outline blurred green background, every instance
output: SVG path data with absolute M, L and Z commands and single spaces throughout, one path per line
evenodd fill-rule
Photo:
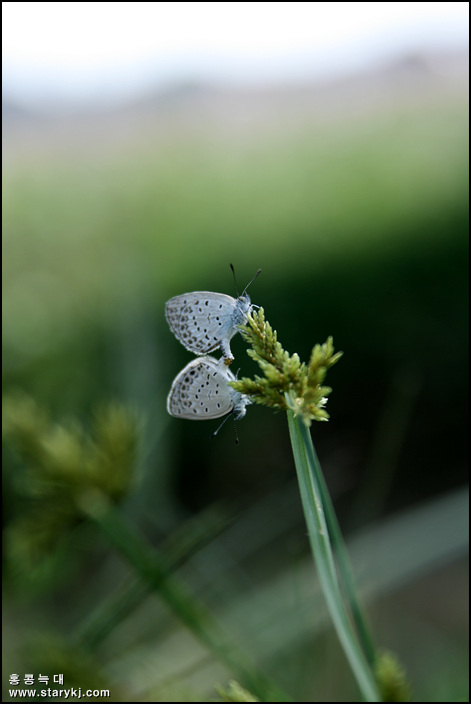
M 331 335 L 344 356 L 328 375 L 330 423 L 314 424 L 311 432 L 348 542 L 377 643 L 396 652 L 408 671 L 417 701 L 449 701 L 467 698 L 467 522 L 468 256 L 468 116 L 466 91 L 460 86 L 400 75 L 373 85 L 337 86 L 334 101 L 315 91 L 303 112 L 296 91 L 229 97 L 241 106 L 242 117 L 231 119 L 218 110 L 228 96 L 203 93 L 205 110 L 201 110 L 198 89 L 184 90 L 167 104 L 137 106 L 133 112 L 31 122 L 5 136 L 3 195 L 3 391 L 25 390 L 59 420 L 73 418 L 87 425 L 96 404 L 114 399 L 138 410 L 143 418 L 139 483 L 123 509 L 157 547 L 211 516 L 227 516 L 186 559 L 179 576 L 216 612 L 237 641 L 298 701 L 355 701 L 359 697 L 317 591 L 284 416 L 254 405 L 237 428 L 240 444 L 236 447 L 230 422 L 210 441 L 217 423 L 192 423 L 168 417 L 165 403 L 173 378 L 192 357 L 171 334 L 164 317 L 165 300 L 186 291 L 209 290 L 235 295 L 229 262 L 234 264 L 240 290 L 262 268 L 250 291 L 252 301 L 263 307 L 284 348 L 306 360 L 313 346 Z M 43 571 L 6 570 L 5 602 L 6 670 L 28 672 L 38 637 L 66 639 L 126 578 L 128 570 L 91 530 L 81 528 Z M 156 597 L 146 597 L 93 651 L 94 666 L 111 685 L 115 700 L 208 701 L 215 681 L 226 682 L 229 676 L 164 610 Z M 6 447 L 4 521 L 10 526 L 25 509 L 17 459 Z M 257 372 L 239 336 L 233 340 L 234 366 L 247 376 Z

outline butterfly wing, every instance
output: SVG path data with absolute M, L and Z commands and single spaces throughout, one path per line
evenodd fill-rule
M 179 295 L 169 300 L 166 304 L 166 318 L 171 330 L 186 349 L 196 354 L 205 354 L 219 348 L 223 342 L 224 351 L 228 349 L 228 342 L 237 330 L 235 326 L 243 322 L 244 315 L 238 315 L 238 301 L 232 297 L 224 294 L 204 291 L 200 291 Z
M 167 399 L 167 409 L 170 415 L 185 419 L 198 420 L 215 419 L 225 415 L 234 409 L 234 403 L 232 391 L 226 382 L 236 379 L 232 373 L 211 357 L 201 357 L 192 361 L 178 374 L 173 383 Z

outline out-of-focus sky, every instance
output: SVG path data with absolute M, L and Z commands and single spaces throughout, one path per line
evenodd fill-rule
M 328 77 L 361 69 L 403 53 L 434 49 L 444 50 L 465 48 L 468 44 L 469 2 L 85 2 L 2 2 L 3 93 L 15 99 L 28 102 L 38 100 L 119 100 L 134 96 L 151 87 L 163 87 L 175 81 L 268 82 Z

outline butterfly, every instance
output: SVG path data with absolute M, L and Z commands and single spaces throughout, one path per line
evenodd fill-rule
M 228 414 L 233 414 L 235 420 L 241 419 L 246 413 L 246 407 L 251 403 L 251 399 L 246 395 L 232 389 L 227 382 L 236 380 L 235 376 L 224 363 L 224 358 L 217 360 L 210 356 L 205 356 L 194 359 L 181 370 L 174 380 L 167 398 L 167 409 L 169 414 L 175 417 L 192 420 L 205 420 L 219 418 Z
M 244 324 L 253 306 L 250 298 L 246 293 L 248 287 L 262 270 L 259 270 L 240 295 L 237 299 L 225 294 L 203 291 L 199 291 L 183 294 L 175 297 L 166 302 L 165 311 L 166 318 L 171 330 L 186 349 L 196 354 L 206 354 L 220 348 L 225 364 L 229 365 L 234 359 L 230 349 L 230 340 L 236 334 L 238 326 Z

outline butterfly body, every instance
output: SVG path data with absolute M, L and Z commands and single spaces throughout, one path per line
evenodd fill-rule
M 209 356 L 194 359 L 177 375 L 173 382 L 167 400 L 167 409 L 170 415 L 180 418 L 194 420 L 200 420 L 217 419 L 232 412 L 236 421 L 246 415 L 246 406 L 252 402 L 248 396 L 236 391 L 229 386 L 227 382 L 237 379 L 224 363 L 224 358 L 217 360 Z
M 230 341 L 237 331 L 237 327 L 245 323 L 252 307 L 250 298 L 246 293 L 235 299 L 229 295 L 205 291 L 197 291 L 173 297 L 166 304 L 166 319 L 173 333 L 186 349 L 196 354 L 206 354 L 220 348 L 226 365 L 233 361 L 233 356 L 230 349 Z

